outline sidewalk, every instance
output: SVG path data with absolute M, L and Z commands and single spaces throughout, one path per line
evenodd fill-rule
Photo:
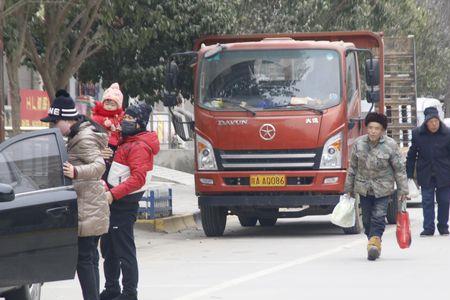
M 195 186 L 194 175 L 192 174 L 157 166 L 155 166 L 153 172 L 153 181 L 155 188 L 172 188 L 172 193 L 173 216 L 165 218 L 161 218 L 153 220 L 138 220 L 137 224 L 138 228 L 169 233 L 181 231 L 190 228 L 197 227 L 197 221 L 199 217 L 199 211 L 197 203 L 197 198 L 195 194 Z

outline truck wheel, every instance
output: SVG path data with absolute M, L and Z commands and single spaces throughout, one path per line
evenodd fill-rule
M 362 232 L 363 228 L 362 215 L 362 211 L 360 205 L 360 200 L 359 195 L 356 196 L 355 209 L 355 213 L 356 217 L 355 222 L 355 226 L 347 228 L 342 228 L 345 234 L 359 234 Z
M 397 193 L 396 190 L 392 196 L 391 195 L 391 200 L 388 205 L 387 212 L 387 220 L 389 224 L 396 224 L 397 222 L 397 214 L 399 210 L 397 197 Z
M 256 224 L 258 220 L 256 217 L 246 217 L 238 216 L 241 226 L 246 227 L 254 227 Z
M 226 224 L 227 214 L 227 209 L 222 207 L 206 206 L 201 206 L 200 210 L 201 214 L 202 225 L 205 235 L 209 237 L 213 237 L 222 236 L 224 232 Z
M 41 298 L 41 284 L 31 284 L 33 285 L 29 285 L 23 286 L 16 290 L 10 292 L 5 295 L 5 300 L 40 300 Z
M 275 225 L 277 221 L 277 217 L 273 217 L 271 218 L 259 218 L 259 222 L 261 226 L 266 227 L 270 227 Z

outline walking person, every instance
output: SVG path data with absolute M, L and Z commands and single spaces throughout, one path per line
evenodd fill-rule
M 423 225 L 422 237 L 426 237 L 433 236 L 435 232 L 435 194 L 438 205 L 437 224 L 437 228 L 440 234 L 445 236 L 449 235 L 448 225 L 449 215 L 450 179 L 450 132 L 444 123 L 440 120 L 438 110 L 434 107 L 427 107 L 424 112 L 425 116 L 423 124 L 412 131 L 412 144 L 407 155 L 407 172 L 408 178 L 413 178 L 416 170 L 418 183 L 421 188 L 422 197 L 423 215 L 424 220 Z
M 373 112 L 368 114 L 365 119 L 365 123 L 367 130 L 367 134 L 359 138 L 353 145 L 345 186 L 345 192 L 354 197 L 358 194 L 360 198 L 363 222 L 365 233 L 368 239 L 367 251 L 369 260 L 375 260 L 379 258 L 381 254 L 381 243 L 383 234 L 385 230 L 385 222 L 387 213 L 387 209 L 390 197 L 394 194 L 394 182 L 397 186 L 398 201 L 406 201 L 408 193 L 407 177 L 404 165 L 399 148 L 395 141 L 386 135 L 387 123 L 387 117 L 382 114 Z
M 104 260 L 105 288 L 101 295 L 101 300 L 137 300 L 138 274 L 138 267 L 134 237 L 134 225 L 136 221 L 139 205 L 139 200 L 142 198 L 147 181 L 148 172 L 153 169 L 153 157 L 159 152 L 160 146 L 157 134 L 146 130 L 152 108 L 144 104 L 127 107 L 121 126 L 121 132 L 122 138 L 115 153 L 113 161 L 108 177 L 108 184 L 111 189 L 106 195 L 111 204 L 110 208 L 111 212 L 109 232 L 101 238 L 101 250 Z M 122 289 L 119 282 L 119 278 L 122 273 Z
M 77 273 L 82 290 L 84 300 L 99 300 L 98 282 L 96 276 L 99 270 L 95 270 L 94 254 L 97 250 L 97 237 L 107 232 L 109 225 L 109 208 L 104 186 L 101 179 L 105 169 L 105 164 L 100 151 L 107 146 L 108 137 L 104 130 L 99 125 L 77 112 L 74 101 L 66 91 L 62 90 L 57 93 L 47 116 L 40 121 L 53 123 L 55 127 L 60 129 L 62 135 L 68 137 L 67 148 L 69 159 L 64 165 L 64 175 L 72 179 L 74 188 L 77 194 L 78 216 L 78 252 Z

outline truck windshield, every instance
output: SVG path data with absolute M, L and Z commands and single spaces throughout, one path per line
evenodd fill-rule
M 339 104 L 341 100 L 340 71 L 339 54 L 332 50 L 296 50 L 263 50 L 229 51 L 225 50 L 203 60 L 200 67 L 199 94 L 200 105 L 215 110 L 242 110 L 242 106 L 258 110 L 267 109 L 325 109 Z

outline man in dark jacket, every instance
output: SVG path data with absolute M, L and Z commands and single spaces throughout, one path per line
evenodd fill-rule
M 139 205 L 139 201 L 142 197 L 147 182 L 148 172 L 153 169 L 153 157 L 159 152 L 160 146 L 156 132 L 146 132 L 147 125 L 152 108 L 144 104 L 127 107 L 121 126 L 122 139 L 119 143 L 108 176 L 108 184 L 111 188 L 107 195 L 108 200 L 111 204 L 111 215 L 109 232 L 101 238 L 101 251 L 104 258 L 105 289 L 100 296 L 100 300 L 137 300 L 138 267 L 133 229 L 137 216 Z M 120 273 L 122 273 L 122 290 L 119 283 Z
M 424 110 L 425 118 L 424 123 L 419 127 L 413 130 L 412 137 L 412 144 L 408 152 L 407 159 L 407 174 L 408 178 L 413 178 L 415 170 L 417 171 L 417 177 L 418 183 L 421 187 L 423 211 L 424 219 L 422 237 L 433 236 L 435 231 L 435 193 L 437 198 L 438 208 L 438 222 L 437 227 L 440 235 L 449 235 L 448 225 L 449 215 L 450 179 L 450 131 L 439 118 L 438 110 L 434 107 L 430 107 Z

